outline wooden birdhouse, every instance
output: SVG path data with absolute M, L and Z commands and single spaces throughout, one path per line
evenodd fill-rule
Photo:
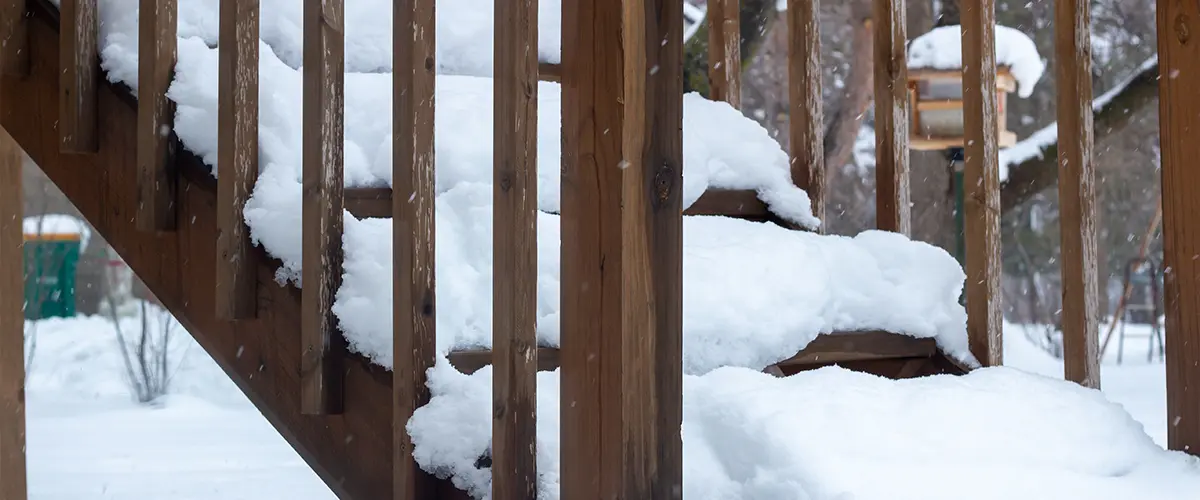
M 910 121 L 910 148 L 916 150 L 944 150 L 963 146 L 964 134 L 962 88 L 962 75 L 960 71 L 941 69 L 909 69 L 908 87 L 912 113 Z M 997 95 L 998 147 L 1008 147 L 1016 143 L 1016 134 L 1006 129 L 1007 94 L 1017 91 L 1017 82 L 1007 67 L 997 67 Z

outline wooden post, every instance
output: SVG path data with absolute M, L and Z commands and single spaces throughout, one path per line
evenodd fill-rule
M 137 152 L 139 205 L 136 217 L 139 229 L 146 231 L 172 231 L 176 226 L 176 179 L 173 171 L 175 142 L 172 136 L 174 112 L 175 107 L 166 94 L 173 77 L 177 43 L 176 32 L 177 7 L 176 0 L 140 0 L 139 23 L 138 131 Z
M 98 31 L 97 0 L 62 0 L 60 6 L 60 67 L 64 70 L 60 77 L 59 104 L 60 119 L 58 125 L 62 151 L 73 153 L 92 153 L 98 151 L 97 85 L 99 80 Z
M 741 70 L 742 66 L 740 48 L 741 33 L 740 28 L 740 0 L 709 0 L 707 10 L 709 26 L 708 59 L 708 70 L 710 90 L 710 99 L 716 101 L 725 101 L 735 108 L 741 108 Z
M 1063 295 L 1062 320 L 1065 378 L 1091 388 L 1100 388 L 1098 324 L 1097 237 L 1095 215 L 1095 177 L 1093 153 L 1093 127 L 1091 55 L 1089 3 L 1083 0 L 1055 0 L 1055 22 L 1058 142 L 1059 194 L 1061 237 L 1061 261 Z
M 27 499 L 25 444 L 24 376 L 25 372 L 24 343 L 23 231 L 22 184 L 21 180 L 22 158 L 20 148 L 4 129 L 0 129 L 0 498 L 18 500 Z
M 340 414 L 342 405 L 341 390 L 340 350 L 343 344 L 332 308 L 342 275 L 343 199 L 344 61 L 343 0 L 304 0 L 303 98 L 303 173 L 302 300 L 301 409 L 303 414 Z
M 1200 127 L 1200 66 L 1200 3 L 1160 0 L 1157 12 L 1160 73 L 1160 131 L 1162 182 L 1165 305 L 1166 313 L 1166 366 L 1168 430 L 1168 448 L 1200 456 L 1200 314 L 1200 261 L 1194 257 L 1200 253 L 1200 228 L 1195 215 L 1200 212 L 1200 172 L 1194 164 L 1200 156 L 1200 141 L 1196 141 L 1196 132 Z
M 876 207 L 878 228 L 907 235 L 911 233 L 910 177 L 909 158 L 909 118 L 911 106 L 907 84 L 906 29 L 905 0 L 874 0 L 874 16 L 877 22 L 874 32 L 874 64 L 876 148 Z
M 562 497 L 571 499 L 632 498 L 672 499 L 682 496 L 682 220 L 681 213 L 682 155 L 682 3 L 674 0 L 579 0 L 563 3 L 563 73 L 562 280 Z
M 24 76 L 28 75 L 30 68 L 25 0 L 0 0 L 0 73 L 13 76 Z
M 995 17 L 994 0 L 961 0 L 962 59 L 969 62 L 963 69 L 963 104 L 965 136 L 964 159 L 964 190 L 966 273 L 966 307 L 968 315 L 968 333 L 970 350 L 983 366 L 1002 365 L 1000 290 L 1000 213 L 997 142 L 998 138 L 995 50 Z
M 538 47 L 538 0 L 495 0 L 494 154 L 493 271 L 493 395 L 492 498 L 499 500 L 535 499 L 537 495 L 536 441 L 537 297 L 537 141 L 538 51 L 529 49 Z
M 393 285 L 394 357 L 393 380 L 393 491 L 395 500 L 421 500 L 434 497 L 435 479 L 421 469 L 412 455 L 413 443 L 405 427 L 413 412 L 430 400 L 425 374 L 435 361 L 435 252 L 434 179 L 435 73 L 435 0 L 414 0 L 394 3 L 393 158 Z M 536 54 L 536 47 L 528 49 Z
M 822 232 L 825 225 L 825 183 L 823 114 L 821 86 L 819 8 L 819 0 L 788 0 L 787 5 L 789 95 L 790 111 L 790 159 L 793 182 L 809 194 L 814 216 L 822 221 Z
M 221 0 L 220 7 L 218 134 L 218 162 L 220 171 L 218 176 L 216 290 L 217 316 L 223 319 L 235 320 L 255 317 L 257 309 L 256 268 L 255 254 L 243 213 L 245 205 L 254 187 L 259 171 L 258 157 L 259 63 L 259 0 Z

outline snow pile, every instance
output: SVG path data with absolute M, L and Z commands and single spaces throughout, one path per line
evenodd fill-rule
M 941 249 L 888 232 L 869 231 L 852 238 L 783 230 L 775 226 L 722 217 L 687 217 L 684 221 L 684 363 L 688 373 L 701 373 L 726 364 L 761 368 L 794 355 L 820 333 L 881 328 L 920 337 L 934 337 L 945 352 L 973 364 L 965 340 L 965 312 L 957 302 L 965 275 L 952 258 Z M 491 188 L 482 184 L 458 186 L 436 199 L 438 346 L 443 353 L 452 347 L 491 346 L 492 228 Z M 392 367 L 392 314 L 392 287 L 391 220 L 345 220 L 346 273 L 334 307 L 352 348 L 385 367 Z M 538 334 L 541 345 L 559 345 L 559 216 L 541 213 L 538 226 Z
M 1006 26 L 995 25 L 996 66 L 1001 67 L 1008 67 L 1018 84 L 1018 94 L 1024 99 L 1032 94 L 1034 86 L 1044 73 L 1045 65 L 1034 42 L 1026 35 L 1020 31 Z M 963 67 L 961 48 L 961 28 L 957 24 L 937 28 L 910 41 L 907 51 L 908 68 L 913 69 L 959 70 Z
M 27 236 L 48 235 L 74 235 L 80 237 L 81 247 L 86 248 L 91 235 L 91 228 L 82 220 L 72 216 L 61 214 L 46 214 L 46 215 L 26 217 L 22 222 L 23 234 Z
M 980 369 L 965 376 L 939 376 L 897 381 L 831 367 L 780 379 L 750 369 L 725 367 L 701 376 L 684 376 L 684 499 L 800 499 L 919 500 L 958 499 L 969 490 L 973 499 L 1192 499 L 1200 487 L 1200 460 L 1179 453 L 1162 451 L 1120 406 L 1106 401 L 1100 392 L 1007 368 Z M 418 462 L 428 471 L 453 478 L 454 484 L 478 498 L 487 497 L 491 470 L 475 468 L 477 459 L 489 452 L 491 368 L 464 376 L 442 361 L 431 373 L 432 400 L 409 423 Z M 559 499 L 559 372 L 538 374 L 538 458 L 540 499 Z

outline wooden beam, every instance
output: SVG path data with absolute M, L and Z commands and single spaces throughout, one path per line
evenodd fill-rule
M 393 183 L 396 199 L 406 202 L 393 204 L 393 337 L 394 348 L 392 424 L 393 448 L 393 498 L 397 500 L 421 500 L 432 497 L 436 483 L 433 477 L 421 469 L 412 455 L 413 443 L 405 427 L 413 412 L 430 400 L 425 373 L 434 364 L 436 331 L 435 268 L 435 156 L 434 152 L 435 82 L 435 0 L 415 0 L 394 3 L 394 43 L 395 69 L 393 84 Z
M 608 0 L 577 0 L 563 3 L 563 73 L 562 280 L 562 399 L 573 404 L 562 404 L 562 497 L 574 499 L 627 498 L 677 498 L 682 480 L 682 135 L 682 1 L 615 2 Z
M 343 0 L 304 0 L 304 14 L 302 159 L 303 163 L 302 253 L 301 412 L 312 415 L 341 413 L 341 388 L 340 351 L 343 343 L 332 307 L 341 282 L 343 257 L 342 245 L 343 229 L 344 33 Z
M 877 225 L 879 229 L 909 235 L 911 231 L 909 146 L 909 119 L 911 105 L 907 86 L 906 27 L 905 0 L 873 0 L 876 24 L 874 31 L 874 58 L 876 165 L 876 205 Z
M 217 224 L 218 228 L 216 290 L 217 317 L 233 320 L 255 318 L 257 307 L 256 255 L 244 217 L 244 207 L 254 187 L 259 171 L 258 153 L 259 67 L 259 0 L 222 0 L 220 4 L 219 82 L 218 121 L 218 164 L 220 169 L 218 182 Z
M 709 0 L 706 12 L 709 24 L 708 63 L 708 71 L 710 90 L 709 99 L 716 101 L 725 101 L 738 110 L 741 106 L 741 67 L 740 0 Z
M 561 82 L 561 65 L 556 63 L 538 63 L 538 78 L 541 81 L 556 82 Z
M 140 229 L 146 231 L 170 231 L 176 228 L 176 180 L 172 167 L 176 144 L 172 134 L 175 105 L 166 95 L 173 77 L 177 43 L 176 32 L 177 7 L 176 0 L 140 0 L 139 19 L 138 132 L 137 151 L 139 208 L 136 218 Z
M 73 153 L 94 153 L 99 149 L 98 138 L 97 89 L 99 74 L 97 0 L 62 0 L 60 6 L 61 32 L 60 65 L 64 70 L 60 78 L 59 93 L 59 134 L 62 151 Z
M 793 182 L 808 193 L 812 204 L 813 214 L 822 221 L 822 232 L 825 226 L 826 179 L 824 161 L 824 133 L 821 84 L 819 12 L 819 0 L 788 0 L 787 13 L 789 94 L 790 112 L 789 139 L 791 170 Z
M 537 299 L 538 270 L 537 265 L 537 123 L 538 70 L 537 51 L 528 48 L 538 46 L 538 0 L 495 0 L 494 140 L 493 283 L 493 363 L 492 498 L 499 500 L 533 499 L 537 497 L 536 437 Z
M 1200 171 L 1194 165 L 1200 155 L 1200 141 L 1196 141 L 1196 132 L 1200 127 L 1200 66 L 1200 4 L 1195 2 L 1159 1 L 1157 14 L 1159 62 L 1161 67 L 1159 111 L 1162 183 L 1164 264 L 1165 274 L 1167 414 L 1173 419 L 1168 427 L 1168 448 L 1200 456 L 1200 314 L 1200 261 L 1195 258 L 1200 252 L 1200 225 L 1195 217 L 1200 211 Z
M 27 498 L 25 446 L 25 413 L 24 406 L 25 384 L 24 333 L 23 240 L 22 223 L 23 217 L 21 171 L 23 162 L 20 148 L 5 129 L 0 129 L 0 498 L 18 500 Z
M 966 272 L 966 307 L 968 315 L 968 339 L 971 352 L 983 366 L 1002 365 L 1000 290 L 1000 219 L 996 106 L 995 23 L 994 0 L 962 0 L 961 7 L 963 61 L 972 61 L 963 70 L 963 86 L 965 145 L 964 197 Z
M 1095 217 L 1095 165 L 1093 153 L 1092 65 L 1089 4 L 1086 0 L 1056 0 L 1054 21 L 1056 61 L 1059 189 L 1061 239 L 1062 305 L 1062 326 L 1065 378 L 1091 388 L 1099 388 L 1101 381 L 1098 332 L 1099 294 L 1097 276 L 1097 231 Z
M 25 0 L 0 0 L 0 74 L 15 76 L 26 76 L 30 70 L 30 63 Z

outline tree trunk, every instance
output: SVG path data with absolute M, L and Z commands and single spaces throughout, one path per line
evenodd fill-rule
M 752 61 L 777 16 L 775 0 L 742 0 L 740 5 L 741 57 L 743 69 Z M 706 18 L 685 46 L 683 79 L 684 77 L 684 92 L 698 92 L 707 97 L 709 92 L 709 86 L 707 66 L 708 33 L 709 24 Z

